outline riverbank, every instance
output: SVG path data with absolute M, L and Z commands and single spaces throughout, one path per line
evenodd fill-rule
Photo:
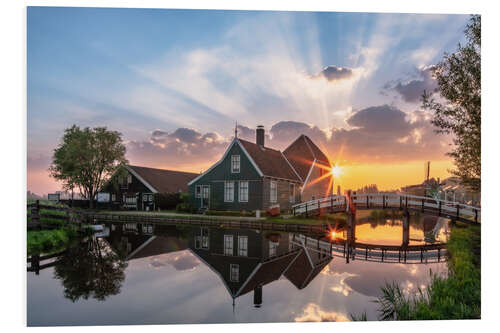
M 481 319 L 481 227 L 477 225 L 467 225 L 459 222 L 451 228 L 450 238 L 447 245 L 449 256 L 448 260 L 449 272 L 447 277 L 433 276 L 429 285 L 417 294 L 409 296 L 405 295 L 399 286 L 394 283 L 382 287 L 383 295 L 376 300 L 379 305 L 379 320 L 428 320 Z

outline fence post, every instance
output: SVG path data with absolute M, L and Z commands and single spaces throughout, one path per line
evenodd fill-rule
M 333 210 L 333 196 L 330 196 L 330 211 L 332 214 Z
M 478 214 L 477 209 L 474 209 L 475 217 L 475 223 L 479 222 L 478 221 Z
M 384 210 L 386 206 L 385 198 L 385 195 L 383 195 L 383 206 Z
M 439 217 L 441 214 L 442 208 L 441 205 L 442 207 L 442 203 L 440 200 L 439 202 Z
M 367 195 L 367 203 L 366 204 L 368 209 L 369 207 L 369 195 Z
M 424 200 L 426 199 L 421 199 L 421 211 L 424 212 Z
M 406 195 L 405 200 L 405 208 L 408 208 L 408 198 Z
M 400 198 L 400 209 L 402 209 L 402 196 L 398 197 Z
M 456 209 L 457 207 L 457 211 L 456 214 L 458 219 L 459 217 L 459 204 L 455 205 L 457 206 Z
M 307 218 L 308 216 L 308 204 L 306 201 L 305 206 L 305 214 Z

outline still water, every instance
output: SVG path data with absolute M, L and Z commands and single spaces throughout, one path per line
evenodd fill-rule
M 446 275 L 446 263 L 394 263 L 366 261 L 359 259 L 347 261 L 340 256 L 329 256 L 327 237 L 319 240 L 323 248 L 309 238 L 309 244 L 302 242 L 308 235 L 271 231 L 159 225 L 129 223 L 106 225 L 105 232 L 82 240 L 59 256 L 42 263 L 38 272 L 27 272 L 27 320 L 29 326 L 75 325 L 217 323 L 328 321 L 348 321 L 351 314 L 359 315 L 365 311 L 369 320 L 377 320 L 377 305 L 371 301 L 381 294 L 380 288 L 387 281 L 396 281 L 407 292 L 416 291 L 419 287 L 424 288 L 430 279 L 430 272 Z M 395 219 L 382 222 L 357 221 L 356 241 L 384 244 L 401 244 L 402 224 Z M 426 243 L 426 225 L 419 219 L 410 230 L 410 244 Z M 427 228 L 434 231 L 438 242 L 444 234 L 434 225 Z

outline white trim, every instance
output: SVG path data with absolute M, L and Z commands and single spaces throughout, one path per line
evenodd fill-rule
M 224 256 L 234 256 L 234 236 L 231 234 L 224 234 L 223 238 L 224 240 L 224 249 L 223 247 Z M 226 237 L 231 237 L 231 249 L 232 253 L 230 255 L 226 254 Z
M 224 181 L 224 202 L 227 203 L 232 203 L 234 202 L 235 186 L 235 181 Z M 227 199 L 226 189 L 226 185 L 229 183 L 233 184 L 232 185 L 232 196 L 230 200 Z
M 125 168 L 140 181 L 154 193 L 158 193 L 158 191 L 151 185 L 143 179 L 140 175 L 127 165 L 125 165 Z
M 227 156 L 234 143 L 237 142 L 237 139 L 235 138 L 225 152 L 221 159 L 213 165 L 207 170 L 189 182 L 188 181 L 188 186 L 192 185 L 193 183 L 197 181 L 202 177 L 208 173 L 223 161 Z
M 305 188 L 308 182 L 313 169 L 316 163 L 316 159 L 314 159 L 314 160 L 309 171 L 305 181 L 304 182 L 300 192 L 301 194 L 302 195 Z
M 244 147 L 239 140 L 237 140 L 238 144 L 249 160 L 254 167 L 257 172 L 258 172 L 259 176 L 264 177 L 264 175 L 253 159 L 252 159 L 250 155 Z
M 208 263 L 202 258 L 193 250 L 190 248 L 188 248 L 188 252 L 189 251 L 199 260 L 203 263 L 213 272 L 222 280 L 223 284 L 226 288 L 228 292 L 231 296 L 232 298 L 236 298 L 235 297 L 228 286 L 226 281 L 222 276 L 220 272 L 218 271 Z
M 243 290 L 246 285 L 260 269 L 262 265 L 262 262 L 260 262 L 255 268 L 245 281 L 240 288 L 235 294 L 235 296 L 238 296 L 241 291 Z
M 302 134 L 296 138 L 290 145 L 289 143 L 289 147 L 288 145 L 284 150 L 285 151 L 297 142 L 301 137 L 305 136 L 306 135 Z
M 241 170 L 241 157 L 238 153 L 238 155 L 231 155 L 231 173 L 234 174 L 239 174 Z M 238 157 L 238 171 L 233 170 L 233 157 Z
M 282 151 L 281 153 L 283 157 L 287 162 L 291 168 L 300 180 L 302 182 L 303 182 L 302 178 L 300 176 L 289 161 L 288 160 Z
M 248 257 L 248 236 L 246 236 L 238 235 L 238 241 L 237 256 L 242 257 Z M 246 255 L 241 255 L 240 252 L 240 239 L 246 239 Z
M 249 193 L 249 182 L 245 180 L 242 180 L 238 181 L 238 202 L 244 203 L 248 203 Z M 247 191 L 246 195 L 247 199 L 246 200 L 242 200 L 241 197 L 241 183 L 243 182 L 247 183 L 247 188 L 246 186 Z
M 270 180 L 270 203 L 277 203 L 278 201 L 278 182 L 276 181 Z M 276 195 L 274 202 L 273 200 L 273 195 L 272 197 L 273 191 L 273 184 L 275 185 Z
M 150 243 L 157 237 L 155 236 L 151 236 L 150 238 L 135 250 L 131 253 L 125 258 L 125 261 L 127 261 L 132 257 L 138 252 L 148 245 Z

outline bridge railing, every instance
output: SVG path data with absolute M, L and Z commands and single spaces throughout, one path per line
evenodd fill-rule
M 430 212 L 442 216 L 479 223 L 481 215 L 481 208 L 465 204 L 427 197 L 407 194 L 393 193 L 362 193 L 360 194 L 353 194 L 351 198 L 356 207 L 362 209 L 380 208 L 384 209 L 389 208 L 419 210 L 422 212 Z M 341 211 L 346 209 L 346 197 L 342 195 L 333 195 L 327 197 L 309 201 L 292 206 L 294 215 L 311 215 L 317 213 L 323 209 L 328 208 L 332 211 Z
M 340 211 L 345 210 L 346 204 L 346 200 L 345 196 L 339 195 L 332 195 L 327 197 L 313 200 L 292 206 L 293 214 L 296 215 L 300 215 L 304 214 L 307 216 L 311 211 L 311 213 L 318 210 L 331 208 L 329 209 L 335 211 Z

